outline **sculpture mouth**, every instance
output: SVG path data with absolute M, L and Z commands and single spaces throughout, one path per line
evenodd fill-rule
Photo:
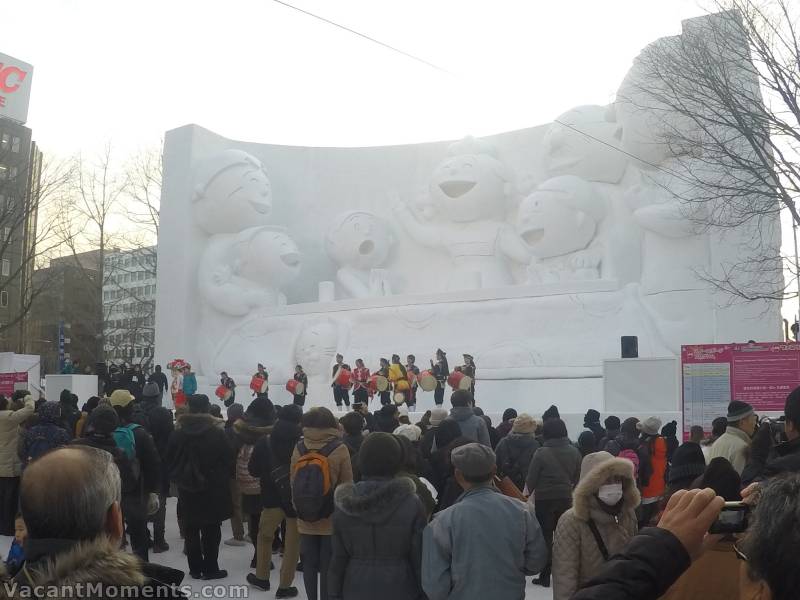
M 295 267 L 299 266 L 300 262 L 300 257 L 299 253 L 294 252 L 290 252 L 281 255 L 281 259 L 284 264 L 291 267 Z
M 371 240 L 365 240 L 358 246 L 358 251 L 360 255 L 367 255 L 371 254 L 374 250 L 375 246 L 374 242 Z
M 448 181 L 440 183 L 439 186 L 444 194 L 451 198 L 457 198 L 466 194 L 474 188 L 477 182 L 469 181 L 458 180 L 454 181 Z
M 254 210 L 260 214 L 267 215 L 271 213 L 271 206 L 269 203 L 265 203 L 253 201 L 249 201 Z
M 544 228 L 540 227 L 538 228 L 532 228 L 525 231 L 521 234 L 521 236 L 525 242 L 529 245 L 533 246 L 537 244 L 541 241 L 543 237 L 545 232 Z

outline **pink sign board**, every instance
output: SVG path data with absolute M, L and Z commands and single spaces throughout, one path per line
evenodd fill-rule
M 702 425 L 705 431 L 710 431 L 713 419 L 726 414 L 728 403 L 732 400 L 744 401 L 754 406 L 756 412 L 782 412 L 786 397 L 791 390 L 800 385 L 800 343 L 774 343 L 697 345 L 681 347 L 681 357 L 683 384 L 682 402 L 684 417 L 684 437 L 693 425 Z
M 27 383 L 28 379 L 28 372 L 18 372 L 16 373 L 0 373 L 0 394 L 10 397 L 18 387 L 17 384 L 23 383 Z

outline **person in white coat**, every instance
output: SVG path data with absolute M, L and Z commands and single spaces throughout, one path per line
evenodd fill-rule
M 21 469 L 21 462 L 17 453 L 18 446 L 20 425 L 34 414 L 34 399 L 26 393 L 21 408 L 15 406 L 4 396 L 0 395 L 0 535 L 13 536 L 15 516 L 18 510 L 18 500 Z
M 729 404 L 727 418 L 728 425 L 725 432 L 713 445 L 708 457 L 709 461 L 719 457 L 726 458 L 733 466 L 736 471 L 741 475 L 746 465 L 752 438 L 757 424 L 758 418 L 752 406 L 745 402 L 734 400 Z

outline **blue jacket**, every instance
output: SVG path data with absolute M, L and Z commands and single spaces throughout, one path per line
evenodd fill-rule
M 197 382 L 196 377 L 194 373 L 190 373 L 183 376 L 183 380 L 182 384 L 184 393 L 187 396 L 194 395 L 197 391 Z
M 21 568 L 25 560 L 23 546 L 17 542 L 16 538 L 14 538 L 11 545 L 7 558 L 5 562 L 9 575 L 13 577 Z
M 537 520 L 527 504 L 503 495 L 490 485 L 471 489 L 460 497 L 456 504 L 436 515 L 423 533 L 422 586 L 429 600 L 485 600 L 489 598 L 508 600 L 523 600 L 525 596 L 525 575 L 537 574 L 546 566 L 548 551 Z

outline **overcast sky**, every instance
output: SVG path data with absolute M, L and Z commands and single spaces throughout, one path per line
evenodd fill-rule
M 444 73 L 268 0 L 136 0 L 17 0 L 4 6 L 0 51 L 35 65 L 29 123 L 43 149 L 61 153 L 95 149 L 109 138 L 122 153 L 159 142 L 165 130 L 194 122 L 229 137 L 270 143 L 347 146 L 413 142 L 485 134 L 546 123 L 573 105 L 608 102 L 640 48 L 659 37 L 679 33 L 681 19 L 704 13 L 695 2 L 680 0 L 291 0 L 296 5 L 367 34 L 440 66 Z

